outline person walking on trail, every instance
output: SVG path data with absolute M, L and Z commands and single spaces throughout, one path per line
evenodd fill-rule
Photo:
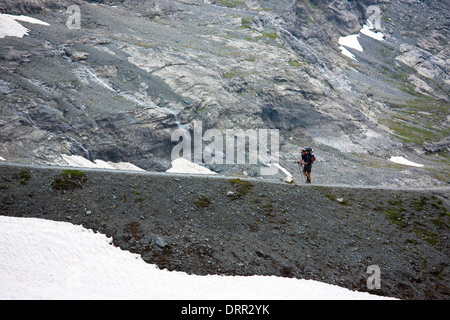
M 311 174 L 312 164 L 314 160 L 314 155 L 311 154 L 312 148 L 308 147 L 306 148 L 301 150 L 301 155 L 302 159 L 297 162 L 301 165 L 303 165 L 303 175 L 306 176 L 306 183 L 311 183 Z

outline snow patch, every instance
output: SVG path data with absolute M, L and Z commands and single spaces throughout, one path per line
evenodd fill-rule
M 340 46 L 341 53 L 346 56 L 356 60 L 355 56 L 346 48 L 354 49 L 358 51 L 363 52 L 363 48 L 359 42 L 358 38 L 362 34 L 379 41 L 384 41 L 384 34 L 375 30 L 370 21 L 367 21 L 367 24 L 363 25 L 363 27 L 358 34 L 346 36 L 344 37 L 340 37 L 338 42 Z
M 274 166 L 281 170 L 284 173 L 285 177 L 283 180 L 285 182 L 291 183 L 293 180 L 293 175 L 288 171 L 285 168 L 281 167 L 278 163 L 274 163 L 270 165 L 273 166 Z
M 172 166 L 171 168 L 166 171 L 166 172 L 171 173 L 177 173 L 198 174 L 217 174 L 217 173 L 210 170 L 209 169 L 195 163 L 189 161 L 183 158 L 178 158 L 174 160 L 173 160 L 171 164 Z
M 422 167 L 425 165 L 415 163 L 404 158 L 405 157 L 399 156 L 392 156 L 390 159 L 390 161 L 401 164 L 411 166 L 418 167 Z
M 370 22 L 367 23 L 370 25 L 364 25 L 360 32 L 360 33 L 365 35 L 376 40 L 380 41 L 384 41 L 384 34 L 380 32 L 374 31 L 373 32 L 374 28 L 371 26 Z
M 26 22 L 34 24 L 42 25 L 46 26 L 50 26 L 51 25 L 46 22 L 42 21 L 38 19 L 27 16 L 21 15 L 19 16 L 7 15 L 13 18 L 14 20 L 19 21 Z
M 344 37 L 340 37 L 339 39 L 339 43 L 342 47 L 343 46 L 357 50 L 361 52 L 363 52 L 363 49 L 361 45 L 360 44 L 358 39 L 360 35 L 358 34 L 354 34 L 356 35 L 351 35 Z
M 18 21 L 25 22 L 47 26 L 49 26 L 49 24 L 43 21 L 30 17 L 22 15 L 21 16 L 17 16 L 6 14 L 0 14 L 0 38 L 9 37 L 17 37 L 21 38 L 25 35 L 28 35 L 29 30 L 21 25 Z
M 124 162 L 115 163 L 113 162 L 108 162 L 101 160 L 96 160 L 93 162 L 83 157 L 74 155 L 69 156 L 63 154 L 61 156 L 68 166 L 73 167 L 93 168 L 106 169 L 118 170 L 135 171 L 146 171 L 130 163 Z
M 0 156 L 0 161 L 6 161 L 6 159 Z
M 355 56 L 349 51 L 344 47 L 342 46 L 340 46 L 341 53 L 346 56 L 352 58 L 350 59 L 356 60 Z
M 221 299 L 226 300 L 271 300 L 304 299 L 374 300 L 393 299 L 363 292 L 359 292 L 316 281 L 272 276 L 225 276 L 213 275 L 201 276 L 159 269 L 157 266 L 145 263 L 140 256 L 121 249 L 112 245 L 112 239 L 79 226 L 68 223 L 34 218 L 23 218 L 0 216 L 0 300 L 23 299 L 27 300 L 48 299 L 62 300 L 81 299 L 146 299 L 158 300 L 162 299 L 195 300 Z

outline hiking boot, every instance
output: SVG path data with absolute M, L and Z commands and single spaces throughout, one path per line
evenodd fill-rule
M 312 180 L 308 179 L 307 178 L 306 183 L 311 183 L 311 181 Z

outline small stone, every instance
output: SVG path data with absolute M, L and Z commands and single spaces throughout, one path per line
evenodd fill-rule
M 154 240 L 155 244 L 159 247 L 163 248 L 167 246 L 167 242 L 163 239 L 161 237 L 157 236 Z
M 83 52 L 75 52 L 73 53 L 72 54 L 72 59 L 73 61 L 77 61 L 86 60 L 89 55 L 89 53 Z

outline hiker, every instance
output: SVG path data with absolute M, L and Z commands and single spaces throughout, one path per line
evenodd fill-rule
M 311 154 L 312 148 L 308 147 L 306 148 L 301 150 L 301 154 L 302 160 L 298 161 L 299 165 L 303 165 L 303 175 L 305 175 L 307 179 L 305 183 L 311 183 L 311 174 L 312 164 L 314 160 L 314 155 Z

